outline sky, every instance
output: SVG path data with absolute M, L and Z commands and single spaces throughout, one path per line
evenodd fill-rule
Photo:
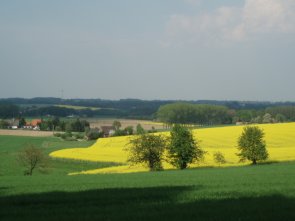
M 231 100 L 266 101 L 295 101 L 295 0 L 123 0 L 49 0 L 1 0 L 0 5 L 0 98 L 17 97 L 31 98 L 36 97 L 87 98 L 116 99 L 135 98 L 149 100 L 171 99 L 176 100 Z

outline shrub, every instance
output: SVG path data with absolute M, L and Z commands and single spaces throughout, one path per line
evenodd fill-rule
M 59 137 L 63 136 L 62 135 L 62 133 L 54 133 L 54 136 Z
M 66 132 L 62 134 L 61 133 L 61 138 L 66 140 L 67 139 L 71 137 L 72 137 L 72 133 L 70 132 Z
M 220 165 L 221 164 L 225 164 L 226 162 L 224 155 L 220 152 L 218 152 L 220 151 L 216 152 L 213 154 L 214 160 L 216 163 Z
M 84 133 L 77 133 L 73 136 L 77 139 L 84 139 L 85 136 Z
M 103 132 L 101 131 L 97 128 L 93 129 L 90 129 L 86 132 L 86 136 L 88 140 L 95 140 L 101 137 L 103 137 Z

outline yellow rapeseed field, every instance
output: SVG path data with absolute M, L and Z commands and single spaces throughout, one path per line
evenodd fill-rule
M 79 172 L 72 174 L 84 174 L 107 173 L 123 173 L 148 171 L 148 169 L 142 166 L 131 166 L 126 163 L 128 153 L 124 150 L 130 139 L 130 136 L 123 137 L 101 138 L 89 148 L 78 148 L 66 149 L 53 152 L 49 155 L 52 157 L 75 159 L 80 160 L 121 163 L 126 165 Z M 226 163 L 221 166 L 233 166 L 246 164 L 250 162 L 240 163 L 239 159 L 236 155 L 237 151 L 237 140 L 241 133 L 244 126 L 230 126 L 228 127 L 222 127 L 201 129 L 197 129 L 193 131 L 195 137 L 198 141 L 203 149 L 207 152 L 203 161 L 195 165 L 191 165 L 191 167 L 204 166 L 220 166 L 214 161 L 213 154 L 218 151 L 224 155 Z M 269 161 L 282 161 L 295 160 L 295 123 L 286 123 L 282 124 L 265 124 L 257 125 L 264 130 L 267 147 L 269 154 Z M 164 163 L 164 168 L 169 169 L 173 167 L 167 163 Z

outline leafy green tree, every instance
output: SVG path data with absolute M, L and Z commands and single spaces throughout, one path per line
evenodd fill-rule
M 194 104 L 183 102 L 176 102 L 178 103 L 167 104 L 160 107 L 157 112 L 156 115 L 159 120 L 168 124 L 213 124 L 232 123 L 232 114 L 227 107 L 218 105 L 198 104 Z
M 115 130 L 114 134 L 111 136 L 126 136 L 127 135 L 127 131 L 125 130 L 124 130 L 119 129 Z
M 277 107 L 272 107 L 266 108 L 265 112 L 271 114 L 273 116 L 277 116 L 275 115 L 280 114 L 284 115 L 284 121 L 295 121 L 295 106 L 275 106 Z
M 9 125 L 9 123 L 8 122 L 4 120 L 0 120 L 0 128 L 3 129 L 7 129 Z
M 90 125 L 88 121 L 84 120 L 76 119 L 75 121 L 71 122 L 72 130 L 72 131 L 79 132 L 84 132 L 86 127 L 90 127 L 88 126 Z
M 252 119 L 252 123 L 258 123 L 258 124 L 262 123 L 263 120 L 261 116 L 258 116 Z
M 49 131 L 53 129 L 53 125 L 51 120 L 49 119 L 50 120 L 45 121 L 47 120 L 44 120 L 39 124 L 40 130 L 45 131 Z
M 121 122 L 116 120 L 115 120 L 112 125 L 115 129 L 115 130 L 119 130 L 121 127 Z
M 65 131 L 68 132 L 74 131 L 73 126 L 71 122 L 66 122 L 65 125 Z
M 239 121 L 246 122 L 250 122 L 253 117 L 253 114 L 251 110 L 239 110 L 239 112 L 238 110 L 236 114 L 237 116 Z
M 88 140 L 95 140 L 101 137 L 103 137 L 104 133 L 103 135 L 103 131 L 101 131 L 97 128 L 92 128 L 94 129 L 88 129 L 86 133 L 86 136 Z
M 90 127 L 90 123 L 89 122 L 85 120 L 76 119 L 72 121 L 69 121 L 65 122 L 61 121 L 59 125 L 60 125 L 60 128 L 65 128 L 63 129 L 67 132 L 85 132 L 86 129 Z M 52 126 L 50 127 L 53 127 L 53 123 Z M 50 122 L 52 123 L 52 121 Z
M 125 133 L 128 135 L 133 135 L 134 131 L 133 126 L 128 126 L 123 130 L 127 132 Z
M 263 123 L 272 123 L 273 121 L 271 114 L 267 113 L 263 116 Z
M 142 134 L 132 138 L 126 150 L 129 151 L 128 162 L 132 164 L 143 164 L 147 166 L 150 170 L 151 171 L 158 171 L 163 169 L 162 162 L 164 153 L 166 146 L 166 140 L 162 135 L 146 134 Z
M 20 118 L 19 123 L 19 127 L 21 128 L 25 126 L 26 125 L 26 121 L 25 118 L 21 117 L 23 118 Z
M 42 169 L 46 168 L 48 165 L 48 160 L 49 160 L 47 155 L 45 155 L 41 149 L 36 147 L 32 144 L 28 144 L 27 146 L 18 153 L 18 162 L 26 168 L 24 175 L 30 175 L 30 177 L 33 173 L 33 170 L 37 168 Z
M 261 129 L 257 126 L 247 126 L 246 128 L 245 126 L 241 135 L 238 140 L 238 150 L 240 151 L 237 155 L 239 156 L 241 161 L 243 161 L 247 160 L 252 161 L 253 165 L 257 164 L 257 161 L 264 160 L 268 159 L 268 153 L 266 149 L 266 144 L 264 138 L 264 133 L 262 129 Z
M 60 124 L 60 119 L 57 117 L 53 117 L 52 121 L 53 129 L 54 130 L 56 130 L 56 126 L 57 128 Z
M 202 159 L 205 153 L 200 147 L 197 141 L 195 140 L 194 140 L 192 132 L 187 128 L 183 126 L 179 125 L 175 125 L 172 129 L 171 134 L 170 132 L 171 136 L 170 144 L 168 147 L 168 155 L 170 163 L 174 166 L 180 169 L 184 169 L 188 167 L 188 165 L 192 163 Z
M 144 128 L 140 125 L 142 124 L 137 124 L 136 129 L 136 134 L 144 134 L 145 132 Z
M 277 114 L 275 118 L 276 122 L 285 122 L 286 121 L 286 117 L 282 114 L 278 113 L 280 114 Z

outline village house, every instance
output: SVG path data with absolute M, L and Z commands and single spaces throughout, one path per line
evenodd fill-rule
M 40 130 L 39 124 L 43 122 L 42 121 L 41 119 L 35 119 L 31 120 L 31 122 L 27 122 L 25 126 L 22 128 L 27 129 Z
M 115 128 L 112 126 L 101 126 L 101 129 L 103 133 L 104 137 L 108 137 L 113 135 L 115 132 Z

